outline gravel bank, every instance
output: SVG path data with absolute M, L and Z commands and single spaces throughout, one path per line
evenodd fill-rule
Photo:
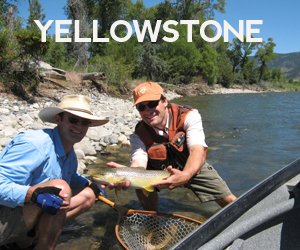
M 105 94 L 101 94 L 93 90 L 85 91 L 84 95 L 90 98 L 91 109 L 94 115 L 108 117 L 110 121 L 106 124 L 102 126 L 89 128 L 86 137 L 79 143 L 75 144 L 74 148 L 79 160 L 79 165 L 78 172 L 83 173 L 86 163 L 94 163 L 98 159 L 94 156 L 99 152 L 104 152 L 107 147 L 122 146 L 130 146 L 129 136 L 133 131 L 136 124 L 140 119 L 138 111 L 132 107 L 133 103 L 131 100 L 124 100 L 119 98 L 111 97 Z M 10 142 L 10 140 L 20 132 L 31 129 L 34 130 L 38 129 L 51 128 L 56 125 L 42 122 L 38 116 L 39 111 L 45 107 L 56 106 L 61 99 L 66 94 L 79 94 L 78 91 L 61 92 L 57 91 L 55 97 L 37 97 L 35 103 L 31 104 L 21 100 L 12 95 L 0 93 L 0 151 Z M 166 92 L 168 100 L 181 96 L 172 92 Z

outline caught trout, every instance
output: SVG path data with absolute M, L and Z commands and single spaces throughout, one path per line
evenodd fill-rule
M 170 175 L 167 170 L 146 170 L 142 167 L 124 167 L 118 168 L 104 167 L 100 169 L 100 173 L 93 176 L 93 180 L 101 184 L 105 184 L 114 183 L 116 187 L 118 184 L 123 182 L 130 181 L 130 188 L 138 189 L 142 189 L 143 193 L 148 197 L 149 193 L 154 191 L 154 187 L 149 184 L 168 178 Z

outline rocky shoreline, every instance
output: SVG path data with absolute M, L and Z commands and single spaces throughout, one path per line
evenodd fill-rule
M 56 106 L 63 96 L 69 94 L 82 94 L 90 98 L 92 111 L 95 115 L 109 118 L 110 122 L 102 126 L 89 128 L 87 135 L 80 143 L 75 144 L 74 148 L 79 160 L 79 165 L 78 172 L 83 173 L 87 163 L 94 163 L 97 159 L 96 155 L 100 152 L 104 153 L 108 148 L 121 146 L 124 147 L 130 147 L 129 136 L 133 131 L 136 124 L 140 119 L 138 111 L 132 107 L 132 100 L 126 100 L 119 98 L 109 96 L 94 89 L 81 89 L 76 88 L 68 90 L 54 89 L 49 91 L 52 95 L 45 96 L 35 98 L 36 103 L 30 104 L 12 95 L 4 93 L 0 93 L 0 152 L 10 141 L 10 140 L 20 132 L 30 129 L 36 130 L 37 129 L 52 128 L 56 125 L 48 123 L 43 123 L 38 116 L 39 111 L 45 107 Z M 261 91 L 256 91 L 244 89 L 227 89 L 218 87 L 205 94 L 251 93 L 256 93 Z M 167 100 L 182 97 L 173 91 L 166 91 Z
M 84 163 L 93 163 L 98 159 L 94 156 L 100 152 L 105 152 L 106 148 L 118 146 L 130 147 L 129 137 L 140 118 L 138 111 L 132 107 L 133 103 L 131 100 L 124 100 L 120 98 L 111 97 L 106 94 L 102 94 L 96 91 L 85 91 L 84 95 L 89 98 L 92 111 L 95 115 L 109 118 L 110 121 L 105 125 L 97 127 L 90 127 L 84 139 L 79 143 L 75 144 L 74 148 L 79 160 L 79 165 L 78 172 L 82 173 L 86 167 Z M 34 130 L 48 128 L 53 128 L 56 124 L 45 123 L 40 120 L 38 116 L 39 111 L 45 107 L 56 106 L 63 96 L 67 94 L 81 94 L 76 91 L 66 93 L 57 91 L 55 98 L 51 97 L 35 97 L 36 103 L 30 104 L 25 101 L 21 100 L 10 94 L 0 93 L 0 151 L 20 132 L 31 129 Z M 168 100 L 181 96 L 173 92 L 166 92 Z

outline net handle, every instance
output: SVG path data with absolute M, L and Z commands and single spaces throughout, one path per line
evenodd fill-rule
M 122 216 L 130 212 L 134 212 L 134 210 L 129 209 L 116 204 L 108 199 L 102 196 L 98 196 L 98 199 L 103 202 L 110 206 L 111 207 L 119 213 L 119 217 L 117 223 L 115 227 L 115 233 L 117 238 L 120 243 L 126 250 L 130 250 L 125 243 L 124 243 L 119 234 L 120 227 L 119 224 L 121 220 Z
M 119 219 L 120 221 L 121 216 L 125 215 L 126 214 L 130 211 L 132 210 L 127 208 L 126 208 L 116 204 L 108 199 L 104 197 L 99 195 L 98 198 L 101 201 L 105 203 L 115 209 L 119 214 L 120 215 Z
M 178 218 L 181 218 L 191 222 L 196 222 L 194 223 L 202 224 L 203 222 L 197 220 L 181 215 L 168 213 L 164 213 L 152 211 L 138 210 L 129 209 L 122 206 L 118 205 L 106 198 L 102 196 L 98 196 L 98 199 L 103 202 L 115 209 L 119 214 L 120 216 L 119 220 L 120 220 L 123 215 L 135 213 L 146 214 L 156 214 L 159 216 L 166 216 L 166 217 L 170 216 Z M 117 222 L 119 223 L 119 221 Z

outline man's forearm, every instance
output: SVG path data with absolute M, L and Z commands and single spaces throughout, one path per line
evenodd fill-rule
M 190 154 L 188 158 L 184 168 L 182 172 L 184 172 L 187 176 L 189 178 L 188 181 L 190 179 L 199 172 L 201 168 L 204 163 L 204 147 L 201 145 L 195 145 L 191 147 L 190 146 L 189 152 L 190 150 Z

